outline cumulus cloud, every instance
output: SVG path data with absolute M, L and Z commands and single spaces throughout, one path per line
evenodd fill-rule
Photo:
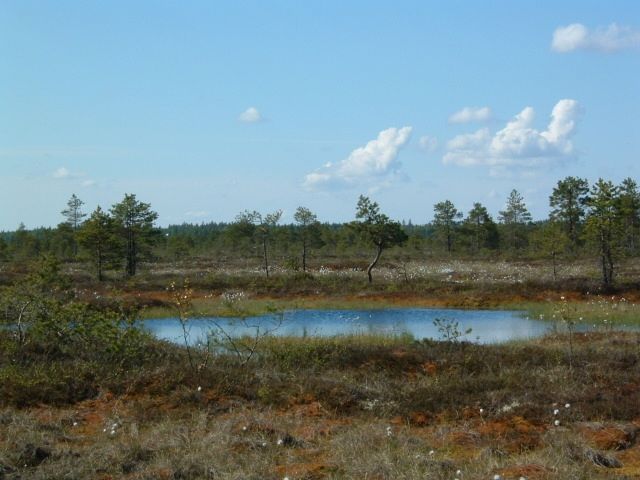
M 87 188 L 92 187 L 96 185 L 96 181 L 92 179 L 86 179 L 81 182 L 81 186 Z
M 491 117 L 491 109 L 488 107 L 465 107 L 459 111 L 452 114 L 449 118 L 449 123 L 459 123 L 482 122 L 489 120 Z
M 354 149 L 347 158 L 334 164 L 330 162 L 319 169 L 305 176 L 304 186 L 311 189 L 333 186 L 346 186 L 368 184 L 371 188 L 387 181 L 399 172 L 400 164 L 398 157 L 399 151 L 408 142 L 413 127 L 406 126 L 401 128 L 389 128 L 380 132 L 376 139 L 369 141 L 365 146 Z
M 554 106 L 549 124 L 545 130 L 541 131 L 533 127 L 535 113 L 533 107 L 526 107 L 502 128 L 493 135 L 487 127 L 475 132 L 459 135 L 447 142 L 447 152 L 443 158 L 443 163 L 463 166 L 488 165 L 495 171 L 502 170 L 496 167 L 519 166 L 530 167 L 544 164 L 556 159 L 567 158 L 573 156 L 574 150 L 571 138 L 575 130 L 576 122 L 580 109 L 577 101 L 570 99 L 562 99 Z
M 426 135 L 420 137 L 418 142 L 421 149 L 427 152 L 432 152 L 436 150 L 438 146 L 438 142 L 437 138 Z
M 259 122 L 263 120 L 262 116 L 258 109 L 254 107 L 250 107 L 240 114 L 239 119 L 241 122 L 248 123 L 255 123 Z
M 606 27 L 598 27 L 592 31 L 582 24 L 578 23 L 574 23 L 569 25 L 557 28 L 554 32 L 551 46 L 552 50 L 561 53 L 571 52 L 577 50 L 592 50 L 609 53 L 625 49 L 636 48 L 640 47 L 640 31 L 627 26 L 619 26 L 615 22 Z

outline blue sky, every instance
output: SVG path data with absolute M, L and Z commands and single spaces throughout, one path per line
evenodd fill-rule
M 640 1 L 562 1 L 336 2 L 260 1 L 250 2 L 166 1 L 106 2 L 5 0 L 0 8 L 0 229 L 56 225 L 72 192 L 85 201 L 85 210 L 112 205 L 130 192 L 159 212 L 159 224 L 231 220 L 243 209 L 267 212 L 282 208 L 287 223 L 298 206 L 308 206 L 324 221 L 352 220 L 358 194 L 371 195 L 391 217 L 423 223 L 432 219 L 434 203 L 449 198 L 464 213 L 478 200 L 496 216 L 512 187 L 520 190 L 535 218 L 547 216 L 549 194 L 558 180 L 568 175 L 619 181 L 629 175 L 640 181 Z

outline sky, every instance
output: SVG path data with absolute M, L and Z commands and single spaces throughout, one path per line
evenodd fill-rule
M 0 230 L 15 230 L 21 221 L 29 228 L 58 225 L 67 201 L 75 192 L 89 213 L 99 205 L 105 210 L 131 192 L 158 212 L 160 225 L 232 220 L 242 210 L 283 211 L 283 223 L 292 222 L 296 207 L 306 206 L 326 223 L 353 220 L 358 195 L 370 195 L 391 218 L 419 223 L 432 221 L 434 203 L 449 199 L 465 214 L 478 201 L 496 217 L 512 189 L 518 189 L 536 220 L 548 216 L 548 195 L 559 180 L 572 174 L 593 182 L 600 177 L 619 182 L 628 176 L 640 180 L 640 1 L 622 1 L 334 1 L 85 1 L 3 0 L 0 11 Z

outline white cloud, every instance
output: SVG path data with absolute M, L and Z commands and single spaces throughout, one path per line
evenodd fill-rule
M 449 123 L 459 123 L 482 122 L 489 120 L 491 117 L 491 109 L 488 107 L 464 107 L 463 109 L 453 114 L 449 117 Z
M 71 171 L 65 167 L 59 167 L 50 175 L 55 179 L 63 180 L 76 179 L 85 177 L 85 173 L 75 172 Z
M 91 187 L 97 184 L 95 180 L 88 178 L 86 174 L 82 172 L 74 172 L 65 167 L 58 167 L 51 175 L 51 177 L 57 180 L 72 181 L 76 182 L 82 187 Z
M 432 152 L 436 150 L 438 146 L 438 142 L 437 138 L 426 135 L 420 137 L 419 141 L 418 141 L 420 148 L 428 152 Z
M 388 182 L 390 178 L 399 173 L 400 163 L 397 159 L 399 151 L 408 141 L 413 127 L 408 126 L 400 128 L 389 128 L 380 132 L 375 140 L 371 140 L 365 146 L 354 149 L 347 158 L 337 163 L 328 163 L 319 169 L 306 175 L 303 185 L 308 188 L 315 188 L 339 185 L 346 186 L 367 184 L 371 187 L 377 187 Z
M 464 166 L 482 163 L 482 158 L 486 149 L 486 146 L 491 137 L 489 129 L 484 128 L 472 133 L 459 135 L 447 142 L 447 152 L 443 159 L 444 163 L 452 163 Z
M 443 158 L 444 164 L 454 164 L 462 166 L 485 165 L 492 167 L 492 174 L 503 173 L 504 167 L 511 166 L 534 167 L 559 159 L 572 157 L 574 150 L 571 140 L 580 109 L 576 100 L 562 99 L 554 106 L 549 124 L 544 132 L 537 130 L 532 126 L 535 114 L 533 107 L 526 107 L 500 130 L 492 135 L 487 127 L 472 133 L 459 135 L 447 142 L 447 152 Z
M 578 23 L 574 23 L 563 27 L 558 27 L 554 32 L 551 46 L 552 50 L 561 53 L 571 52 L 577 50 L 592 50 L 609 53 L 625 49 L 640 47 L 640 30 L 625 26 L 619 26 L 615 22 L 606 27 L 598 27 L 594 30 L 590 30 L 582 24 Z
M 241 122 L 248 123 L 255 123 L 259 122 L 263 120 L 262 116 L 258 109 L 254 107 L 250 107 L 240 114 L 239 119 Z
M 329 183 L 332 179 L 332 175 L 328 173 L 313 172 L 306 175 L 304 185 L 308 187 L 311 187 L 325 183 Z
M 66 168 L 64 167 L 60 167 L 54 171 L 52 175 L 53 178 L 58 179 L 64 179 L 71 178 L 72 176 L 71 172 Z

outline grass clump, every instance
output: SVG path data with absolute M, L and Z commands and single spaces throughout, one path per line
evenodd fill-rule
M 640 308 L 637 303 L 630 301 L 625 296 L 615 296 L 589 295 L 581 301 L 573 301 L 561 295 L 557 300 L 531 304 L 525 306 L 528 314 L 535 318 L 556 322 L 569 320 L 577 324 L 585 324 L 602 331 L 610 331 L 616 327 L 637 325 L 640 321 Z

